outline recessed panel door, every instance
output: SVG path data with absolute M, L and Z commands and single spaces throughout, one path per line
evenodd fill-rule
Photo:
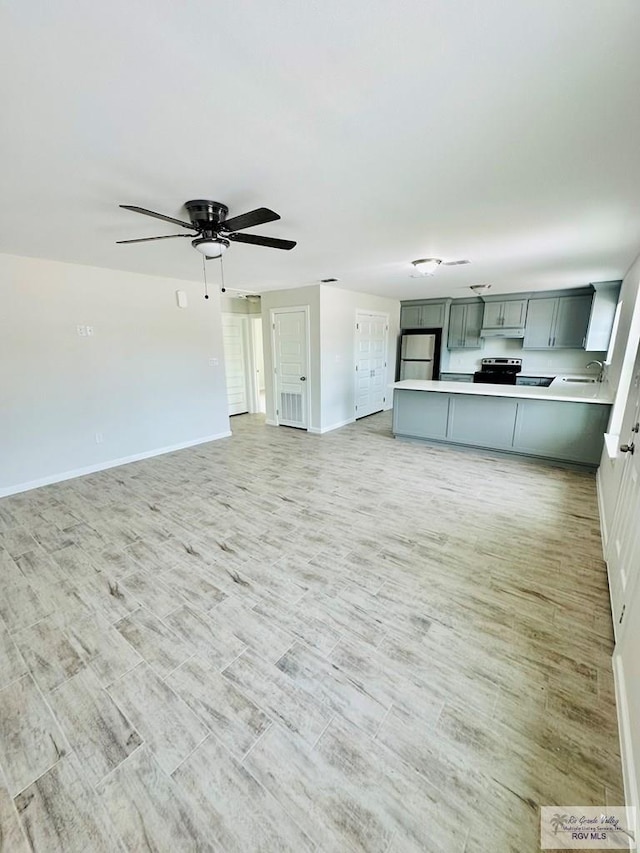
M 307 315 L 305 309 L 273 311 L 274 370 L 275 374 L 276 406 L 278 424 L 306 429 L 308 425 L 308 403 L 307 320 Z
M 373 315 L 358 313 L 356 319 L 355 347 L 356 351 L 356 375 L 355 414 L 358 419 L 380 411 L 384 408 L 386 393 L 386 384 L 388 317 L 381 315 Z
M 618 640 L 624 629 L 624 613 L 640 577 L 640 396 L 640 351 L 635 365 L 634 382 L 630 390 L 620 435 L 620 456 L 623 468 L 611 529 L 608 536 L 606 553 L 615 633 Z
M 248 403 L 246 365 L 246 349 L 244 335 L 244 319 L 241 315 L 223 314 L 222 321 L 228 408 L 229 416 L 248 412 Z

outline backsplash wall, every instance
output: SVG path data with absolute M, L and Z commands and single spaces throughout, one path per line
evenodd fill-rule
M 481 359 L 487 357 L 510 357 L 523 359 L 522 373 L 534 376 L 537 372 L 548 374 L 556 371 L 560 373 L 587 373 L 586 364 L 592 360 L 604 361 L 606 352 L 589 352 L 579 349 L 564 349 L 539 351 L 522 349 L 522 340 L 491 338 L 486 340 L 482 349 L 476 350 L 443 350 L 441 371 L 449 372 L 472 373 L 480 368 Z

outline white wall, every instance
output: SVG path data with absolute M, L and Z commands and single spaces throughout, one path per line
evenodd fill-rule
M 7 494 L 47 482 L 52 482 L 76 472 L 107 467 L 114 462 L 228 434 L 219 295 L 215 289 L 206 302 L 197 283 L 0 254 L 0 494 Z M 187 292 L 188 308 L 177 308 L 175 290 Z M 77 325 L 93 325 L 93 337 L 78 337 Z M 103 443 L 96 444 L 96 433 L 102 433 Z M 217 366 L 209 366 L 209 359 L 217 359 Z
M 566 349 L 551 351 L 535 351 L 522 349 L 522 340 L 490 338 L 485 341 L 483 349 L 466 351 L 454 350 L 449 353 L 447 372 L 456 372 L 471 373 L 480 369 L 480 360 L 485 357 L 503 357 L 522 358 L 523 362 L 522 372 L 526 374 L 547 373 L 555 371 L 568 373 L 585 372 L 586 363 L 594 359 L 603 361 L 607 353 L 599 352 L 586 352 L 581 349 Z
M 320 290 L 318 285 L 308 287 L 262 293 L 262 310 L 266 407 L 266 417 L 268 422 L 275 422 L 276 414 L 272 350 L 271 309 L 278 308 L 307 306 L 309 310 L 310 324 L 310 338 L 309 342 L 310 360 L 308 368 L 308 392 L 310 396 L 310 416 L 309 429 L 319 430 L 321 423 L 321 397 L 320 326 Z
M 400 313 L 400 301 L 345 290 L 321 284 L 320 289 L 321 389 L 321 430 L 326 431 L 354 420 L 355 416 L 355 320 L 357 310 L 385 313 L 389 316 L 389 323 L 386 384 L 391 385 L 394 381 Z M 391 408 L 393 392 L 388 388 L 386 408 Z

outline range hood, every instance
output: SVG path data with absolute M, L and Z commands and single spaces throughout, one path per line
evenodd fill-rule
M 524 327 L 495 327 L 491 328 L 482 328 L 480 331 L 480 337 L 485 338 L 518 338 L 522 339 L 525 335 L 525 331 Z

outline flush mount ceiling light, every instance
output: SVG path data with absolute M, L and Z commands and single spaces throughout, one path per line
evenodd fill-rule
M 434 275 L 439 266 L 442 262 L 440 259 L 430 258 L 420 259 L 411 262 L 414 269 L 413 276 L 430 276 Z
M 491 284 L 478 284 L 470 286 L 470 289 L 477 294 L 481 294 L 486 292 L 491 289 Z
M 230 244 L 228 240 L 218 237 L 203 237 L 192 240 L 192 246 L 202 253 L 207 258 L 214 258 L 219 257 L 228 249 Z
M 411 263 L 415 270 L 411 273 L 411 277 L 433 276 L 440 266 L 452 266 L 469 264 L 470 260 L 460 260 L 448 262 L 435 258 L 414 259 Z

